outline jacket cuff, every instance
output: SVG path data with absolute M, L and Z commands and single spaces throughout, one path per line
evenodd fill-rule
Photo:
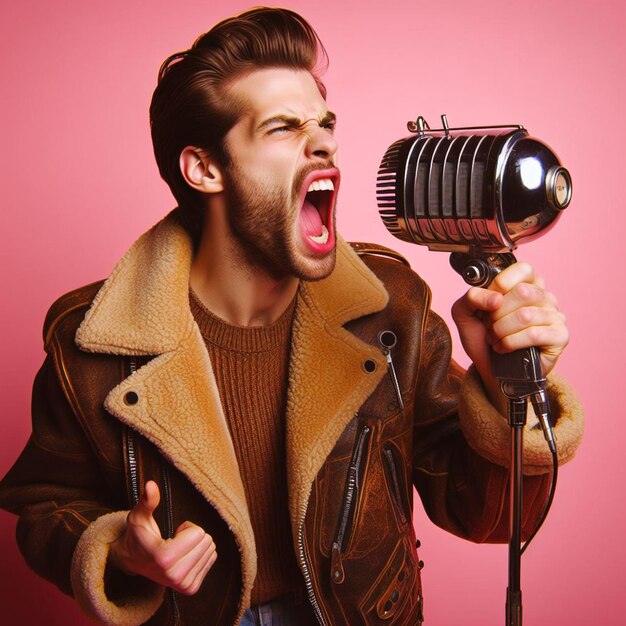
M 480 377 L 473 366 L 468 371 L 461 386 L 459 402 L 459 413 L 462 429 L 469 444 L 479 455 L 496 464 L 506 467 L 510 466 L 511 448 L 511 437 L 508 419 L 500 414 L 488 400 Z M 582 406 L 571 386 L 560 377 L 550 374 L 547 380 L 547 389 L 551 410 L 553 423 L 556 418 L 556 424 L 553 429 L 556 441 L 559 464 L 565 463 L 572 459 L 581 441 L 584 427 L 584 414 Z M 534 475 L 548 473 L 552 467 L 552 456 L 540 428 L 534 429 L 527 425 L 524 431 L 523 474 Z
M 105 588 L 105 575 L 110 544 L 120 537 L 125 530 L 128 511 L 120 511 L 104 515 L 90 524 L 81 536 L 74 552 L 71 570 L 71 583 L 76 600 L 84 612 L 92 619 L 103 624 L 119 626 L 138 626 L 148 620 L 158 609 L 162 602 L 165 588 L 142 577 L 133 577 L 133 594 L 113 600 L 108 597 Z

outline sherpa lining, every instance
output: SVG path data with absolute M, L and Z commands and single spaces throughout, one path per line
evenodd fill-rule
M 467 372 L 461 390 L 459 402 L 460 422 L 469 445 L 480 455 L 492 462 L 506 467 L 510 466 L 511 448 L 511 438 L 508 420 L 493 407 L 486 397 L 481 379 L 473 366 Z M 559 464 L 566 463 L 572 459 L 583 435 L 584 425 L 584 415 L 582 406 L 572 387 L 560 377 L 550 373 L 547 389 L 553 416 L 557 420 L 554 428 Z M 531 429 L 529 423 L 524 431 L 523 472 L 528 475 L 548 474 L 552 467 L 552 457 L 541 429 Z
M 101 623 L 119 626 L 138 626 L 144 623 L 155 614 L 162 602 L 165 588 L 145 578 L 144 594 L 138 595 L 136 587 L 132 597 L 114 603 L 105 594 L 105 572 L 110 545 L 124 533 L 128 511 L 117 511 L 103 516 L 92 522 L 82 535 L 74 552 L 71 570 L 71 581 L 76 600 L 89 617 Z

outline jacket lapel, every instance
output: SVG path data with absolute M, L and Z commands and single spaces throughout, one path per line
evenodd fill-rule
M 388 300 L 388 294 L 380 282 L 343 240 L 339 238 L 337 246 L 337 262 L 335 270 L 329 278 L 315 283 L 302 283 L 292 334 L 292 347 L 287 412 L 287 457 L 290 509 L 293 533 L 296 538 L 299 524 L 304 517 L 313 481 L 343 431 L 363 403 L 376 387 L 386 371 L 386 360 L 379 349 L 363 342 L 342 327 L 347 321 L 384 309 Z M 375 370 L 369 373 L 364 365 L 367 360 L 375 362 Z
M 192 252 L 191 241 L 172 213 L 138 240 L 118 264 L 97 295 L 76 335 L 76 342 L 81 349 L 92 352 L 127 355 L 157 355 L 111 391 L 104 402 L 107 410 L 156 445 L 163 453 L 196 487 L 215 508 L 233 531 L 242 554 L 244 588 L 250 591 L 256 574 L 256 551 L 244 490 L 228 428 L 221 405 L 211 364 L 199 330 L 193 319 L 188 303 L 189 275 Z M 128 391 L 136 392 L 139 401 L 130 405 L 126 400 Z

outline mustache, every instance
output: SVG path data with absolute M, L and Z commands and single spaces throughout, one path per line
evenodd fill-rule
M 313 171 L 329 169 L 338 169 L 334 163 L 330 159 L 324 162 L 304 166 L 294 179 L 293 188 L 293 193 L 295 198 L 299 198 L 300 191 L 306 177 Z

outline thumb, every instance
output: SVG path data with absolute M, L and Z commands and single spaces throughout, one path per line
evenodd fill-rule
M 153 513 L 159 504 L 160 500 L 160 493 L 158 485 L 153 481 L 148 481 L 145 486 L 144 491 L 139 501 L 134 507 L 133 512 L 135 518 L 134 522 L 139 522 L 144 521 L 150 523 L 152 520 Z
M 456 311 L 453 310 L 453 317 L 455 313 L 458 318 L 463 318 L 476 317 L 477 313 L 482 312 L 488 313 L 496 310 L 502 303 L 503 295 L 492 290 L 476 287 L 471 287 L 462 298 L 455 303 Z

